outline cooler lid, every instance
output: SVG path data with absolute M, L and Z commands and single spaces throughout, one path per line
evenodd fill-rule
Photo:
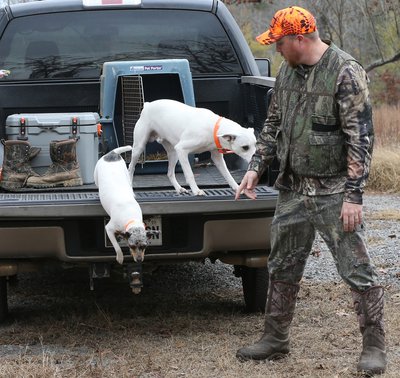
M 27 127 L 32 126 L 54 126 L 79 125 L 90 125 L 97 124 L 100 119 L 99 114 L 94 112 L 77 112 L 75 113 L 71 112 L 69 113 L 25 113 L 13 114 L 7 117 L 6 122 L 6 126 L 21 126 L 22 121 Z

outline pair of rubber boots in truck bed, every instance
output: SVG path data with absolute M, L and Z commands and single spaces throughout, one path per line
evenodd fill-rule
M 68 140 L 54 141 L 50 142 L 50 155 L 52 163 L 43 175 L 39 175 L 31 166 L 31 162 L 39 153 L 41 149 L 36 147 L 32 147 L 28 141 L 14 140 L 1 141 L 4 146 L 4 157 L 2 171 L 2 177 L 0 183 L 1 188 L 8 191 L 17 191 L 23 188 L 47 188 L 63 186 L 65 187 L 82 185 L 82 181 L 79 164 L 77 160 L 76 147 L 76 139 L 66 139 Z

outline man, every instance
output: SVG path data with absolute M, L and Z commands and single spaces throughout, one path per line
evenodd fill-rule
M 369 172 L 373 141 L 373 128 L 366 73 L 356 60 L 330 42 L 320 40 L 314 17 L 307 10 L 294 6 L 278 11 L 275 15 L 268 30 L 256 38 L 259 42 L 266 45 L 276 43 L 276 49 L 285 59 L 280 68 L 265 125 L 257 140 L 257 150 L 236 193 L 237 200 L 242 192 L 251 199 L 257 199 L 254 190 L 263 172 L 276 155 L 280 163 L 279 175 L 274 186 L 280 191 L 271 231 L 271 251 L 269 259 L 270 284 L 266 307 L 264 335 L 253 345 L 239 349 L 236 356 L 241 360 L 270 360 L 282 357 L 289 353 L 289 328 L 293 317 L 300 280 L 317 231 L 327 244 L 332 254 L 338 271 L 342 278 L 350 287 L 363 339 L 363 347 L 357 370 L 373 374 L 384 373 L 386 366 L 386 356 L 383 320 L 383 287 L 377 285 L 376 271 L 370 260 L 365 243 L 362 213 L 363 188 Z

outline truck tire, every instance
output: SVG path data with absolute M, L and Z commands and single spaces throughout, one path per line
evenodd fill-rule
M 265 312 L 265 308 L 269 283 L 269 278 L 268 267 L 256 268 L 252 268 L 245 266 L 241 266 L 241 272 L 243 291 L 245 304 L 246 308 L 246 312 Z
M 4 322 L 6 319 L 8 314 L 7 293 L 7 281 L 6 277 L 0 277 L 0 324 Z

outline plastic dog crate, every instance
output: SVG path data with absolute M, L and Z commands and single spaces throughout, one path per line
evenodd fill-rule
M 105 153 L 118 146 L 133 144 L 133 130 L 142 110 L 144 102 L 149 102 L 160 99 L 171 99 L 195 106 L 193 86 L 189 63 L 186 59 L 170 59 L 166 60 L 126 61 L 104 62 L 101 79 L 100 104 L 101 123 L 103 128 L 101 144 L 101 152 Z M 147 173 L 167 173 L 168 162 L 165 150 L 158 142 L 147 143 L 142 161 L 137 164 L 134 174 Z M 194 156 L 189 156 L 190 161 L 194 162 Z M 127 154 L 127 163 L 131 154 Z M 177 164 L 177 170 L 181 169 Z
M 42 148 L 39 155 L 32 159 L 31 164 L 35 171 L 41 174 L 45 172 L 52 162 L 50 155 L 50 141 L 63 140 L 71 138 L 77 138 L 77 157 L 80 167 L 83 184 L 90 184 L 94 182 L 93 172 L 99 155 L 98 125 L 100 118 L 98 113 L 84 112 L 78 112 L 76 113 L 48 113 L 14 114 L 7 117 L 6 122 L 6 134 L 8 139 L 13 140 L 27 140 L 33 146 Z

